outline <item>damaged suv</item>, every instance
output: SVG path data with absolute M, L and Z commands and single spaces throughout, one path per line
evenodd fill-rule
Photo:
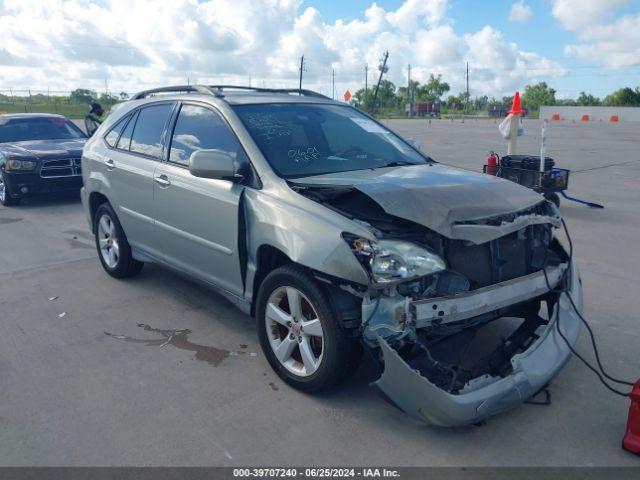
M 535 192 L 508 181 L 439 164 L 378 122 L 355 109 L 310 91 L 214 86 L 182 86 L 144 91 L 119 107 L 88 142 L 82 155 L 83 202 L 104 270 L 120 279 L 138 273 L 145 262 L 156 262 L 210 285 L 256 319 L 259 337 L 267 360 L 284 381 L 307 392 L 330 388 L 354 368 L 366 348 L 382 372 L 374 384 L 389 401 L 412 416 L 436 425 L 453 426 L 478 422 L 521 403 L 545 387 L 566 363 L 579 332 L 579 320 L 562 290 L 569 291 L 579 309 L 582 305 L 581 284 L 575 265 L 553 232 L 561 223 L 557 208 Z

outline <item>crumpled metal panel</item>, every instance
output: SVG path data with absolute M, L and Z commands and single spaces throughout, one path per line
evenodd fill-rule
M 477 225 L 455 225 L 462 222 L 474 221 L 518 212 L 532 207 L 545 200 L 532 190 L 501 178 L 438 164 L 420 165 L 337 173 L 296 179 L 295 184 L 314 185 L 350 185 L 367 195 L 382 207 L 389 214 L 418 223 L 448 238 L 483 243 L 505 235 L 530 224 L 551 222 L 552 217 L 540 216 L 530 216 L 512 223 L 499 226 Z
M 256 255 L 261 245 L 267 245 L 277 248 L 288 256 L 294 262 L 341 279 L 365 285 L 369 282 L 368 276 L 340 234 L 345 230 L 367 238 L 371 238 L 371 232 L 340 215 L 311 200 L 296 194 L 285 186 L 282 192 L 275 191 L 268 192 L 245 189 L 248 257 L 249 265 L 246 296 L 250 295 L 256 263 Z
M 374 383 L 392 403 L 411 416 L 434 425 L 445 426 L 461 426 L 475 423 L 515 407 L 535 394 L 552 380 L 571 357 L 571 351 L 558 333 L 555 323 L 560 322 L 561 331 L 571 344 L 575 345 L 580 331 L 581 323 L 565 294 L 562 294 L 556 306 L 550 323 L 541 335 L 526 351 L 516 355 L 511 360 L 513 372 L 506 377 L 480 377 L 456 395 L 443 391 L 410 367 L 384 339 L 378 338 L 383 353 L 385 368 L 380 378 Z M 570 293 L 581 312 L 583 302 L 578 270 L 572 261 Z

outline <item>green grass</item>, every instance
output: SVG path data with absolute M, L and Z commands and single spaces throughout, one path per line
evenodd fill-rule
M 42 104 L 14 103 L 0 103 L 0 113 L 53 113 L 63 115 L 70 118 L 83 118 L 89 112 L 89 107 L 81 104 L 56 104 L 58 103 Z

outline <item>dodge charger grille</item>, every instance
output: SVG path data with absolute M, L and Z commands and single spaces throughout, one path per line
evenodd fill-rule
M 70 158 L 68 159 L 48 160 L 43 163 L 40 174 L 42 178 L 63 177 L 78 176 L 82 174 L 81 167 L 81 158 Z

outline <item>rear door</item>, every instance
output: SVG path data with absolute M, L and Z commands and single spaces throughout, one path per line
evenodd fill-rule
M 159 255 L 159 245 L 156 238 L 153 214 L 154 171 L 164 152 L 164 133 L 176 102 L 162 102 L 143 106 L 131 115 L 129 121 L 117 140 L 115 147 L 111 148 L 105 163 L 106 169 L 105 176 L 108 178 L 118 216 L 130 244 L 135 247 L 140 248 L 154 255 Z M 110 132 L 104 138 L 108 144 Z
M 196 103 L 183 103 L 179 110 L 172 133 L 167 161 L 157 165 L 155 173 L 155 214 L 157 231 L 165 261 L 175 267 L 236 295 L 241 295 L 243 290 L 238 251 L 238 220 L 240 197 L 244 186 L 230 181 L 193 177 L 188 168 L 189 157 L 194 151 L 204 149 L 217 149 L 227 152 L 235 158 L 238 164 L 249 163 L 237 138 L 222 116 L 212 107 Z

